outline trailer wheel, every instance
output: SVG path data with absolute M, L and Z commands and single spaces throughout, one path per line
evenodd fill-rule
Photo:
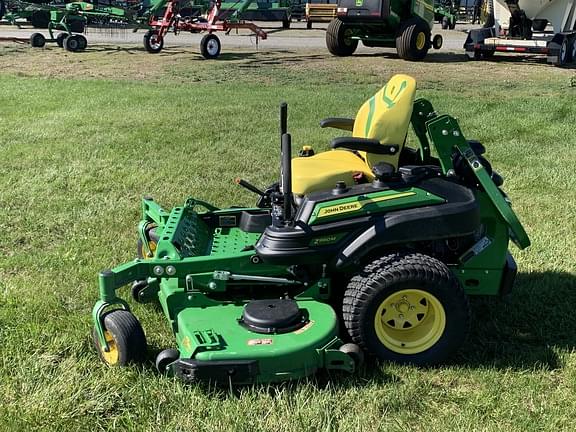
M 44 10 L 36 10 L 38 11 L 34 11 L 31 15 L 30 21 L 33 27 L 36 28 L 48 28 L 48 25 L 50 21 L 50 14 L 48 11 Z
M 330 53 L 337 56 L 349 56 L 353 54 L 357 48 L 359 41 L 351 39 L 353 32 L 352 28 L 336 18 L 329 23 L 326 32 L 326 44 Z
M 212 34 L 206 34 L 202 39 L 200 44 L 201 52 L 202 56 L 207 59 L 213 59 L 217 58 L 220 54 L 221 48 L 221 44 L 219 39 L 216 35 Z
M 446 30 L 446 29 L 450 28 L 448 27 L 450 26 L 448 17 L 444 16 L 442 20 L 442 29 Z
M 76 52 L 80 50 L 81 43 L 79 39 L 78 35 L 69 35 L 64 41 L 64 48 L 68 51 L 72 52 Z
M 569 61 L 569 53 L 568 42 L 567 38 L 564 38 L 561 45 L 558 57 L 558 65 L 561 66 L 565 66 Z
M 396 38 L 396 46 L 398 54 L 402 59 L 416 61 L 424 59 L 430 47 L 430 30 L 428 24 L 419 18 L 411 18 L 403 23 Z
M 144 46 L 147 52 L 152 53 L 158 53 L 162 50 L 163 46 L 163 39 L 160 35 L 157 30 L 150 30 L 144 35 L 143 42 Z
M 30 37 L 30 44 L 32 47 L 36 47 L 40 48 L 45 46 L 45 37 L 40 33 L 33 33 Z
M 145 359 L 147 347 L 146 338 L 143 330 L 139 322 L 131 312 L 124 310 L 115 310 L 106 314 L 103 319 L 104 335 L 109 346 L 109 352 L 104 351 L 100 343 L 95 328 L 93 332 L 93 338 L 95 347 L 101 359 L 107 364 L 111 366 L 124 366 L 131 362 L 138 362 Z
M 452 272 L 444 263 L 432 257 L 414 252 L 396 252 L 382 257 L 370 263 L 352 278 L 345 292 L 343 302 L 343 321 L 353 341 L 382 360 L 423 366 L 441 363 L 458 349 L 464 341 L 468 330 L 470 315 L 468 300 L 462 288 Z
M 289 29 L 291 24 L 291 23 L 290 19 L 287 19 L 282 21 L 282 28 L 285 29 Z
M 56 42 L 58 46 L 58 47 L 63 48 L 65 39 L 69 36 L 67 33 L 62 32 L 58 34 L 56 38 Z

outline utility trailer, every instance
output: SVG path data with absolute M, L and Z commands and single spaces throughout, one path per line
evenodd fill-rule
M 467 58 L 473 60 L 490 59 L 498 52 L 528 54 L 538 54 L 546 56 L 548 63 L 558 66 L 565 66 L 572 63 L 576 63 L 576 3 L 572 0 L 497 0 L 493 5 L 494 25 L 486 28 L 471 30 L 464 45 Z

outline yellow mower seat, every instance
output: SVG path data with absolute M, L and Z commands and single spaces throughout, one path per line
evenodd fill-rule
M 369 181 L 373 180 L 372 167 L 379 162 L 385 162 L 392 165 L 397 169 L 399 156 L 407 134 L 411 116 L 416 89 L 415 79 L 407 75 L 398 74 L 392 77 L 387 84 L 371 98 L 362 105 L 355 118 L 352 137 L 376 139 L 383 145 L 399 145 L 399 150 L 393 155 L 382 155 L 369 153 L 361 151 L 355 153 L 345 150 L 333 150 L 320 153 L 310 157 L 300 157 L 292 159 L 292 185 L 293 193 L 297 195 L 304 195 L 317 191 L 332 189 L 338 181 L 343 181 L 350 185 L 354 183 L 353 177 L 358 173 L 362 173 Z

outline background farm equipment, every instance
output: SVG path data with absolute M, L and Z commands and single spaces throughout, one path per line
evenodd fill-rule
M 390 2 L 386 0 L 367 0 L 360 2 L 353 0 L 338 0 L 337 17 L 329 24 L 326 34 L 326 45 L 331 54 L 338 56 L 348 56 L 354 54 L 359 42 L 368 47 L 395 47 L 400 57 L 407 60 L 423 60 L 431 47 L 438 49 L 442 46 L 442 36 L 436 35 L 433 40 L 431 34 L 434 18 L 434 0 L 417 0 L 413 2 Z
M 460 0 L 440 0 L 435 2 L 434 9 L 434 20 L 442 25 L 442 29 L 454 29 L 457 21 L 458 13 L 460 6 Z
M 50 7 L 50 20 L 47 26 L 50 38 L 46 38 L 40 33 L 31 34 L 30 42 L 33 47 L 42 47 L 47 42 L 53 42 L 69 51 L 75 52 L 84 50 L 87 45 L 87 38 L 82 34 L 88 25 L 100 28 L 126 29 L 129 24 L 134 23 L 137 16 L 136 9 L 127 8 L 126 3 L 122 3 L 125 7 L 115 6 L 109 2 L 105 4 L 82 2 L 71 2 L 62 7 Z M 61 31 L 55 37 L 54 31 Z
M 242 14 L 251 4 L 253 0 L 245 0 L 240 3 L 233 13 L 222 14 L 222 1 L 216 0 L 205 18 L 196 16 L 190 17 L 182 17 L 179 12 L 179 2 L 175 0 L 168 1 L 161 1 L 151 8 L 150 17 L 148 24 L 151 29 L 144 35 L 144 48 L 151 53 L 158 53 L 163 49 L 165 36 L 172 29 L 176 35 L 182 31 L 191 33 L 207 32 L 200 42 L 200 51 L 204 58 L 209 59 L 217 58 L 221 51 L 221 43 L 218 37 L 213 33 L 219 31 L 229 32 L 233 29 L 248 29 L 256 35 L 256 44 L 260 38 L 265 40 L 268 36 L 263 30 L 253 23 L 245 22 L 240 18 Z

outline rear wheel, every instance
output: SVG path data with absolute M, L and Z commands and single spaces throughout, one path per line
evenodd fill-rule
M 353 29 L 338 19 L 334 19 L 329 24 L 326 31 L 326 44 L 330 53 L 337 56 L 349 56 L 353 54 L 357 48 L 358 44 L 358 40 L 352 39 L 353 33 Z
M 366 350 L 383 360 L 420 365 L 431 365 L 440 363 L 453 354 L 463 343 L 468 329 L 470 312 L 467 298 L 459 283 L 447 266 L 438 260 L 426 255 L 408 252 L 387 255 L 369 264 L 351 280 L 345 292 L 343 303 L 343 315 L 344 323 L 353 341 Z
M 411 18 L 404 23 L 401 27 L 396 38 L 396 46 L 398 54 L 403 59 L 416 61 L 424 59 L 430 47 L 430 43 L 429 42 L 431 33 L 428 24 L 419 18 Z
M 162 50 L 163 46 L 163 39 L 157 30 L 150 30 L 144 35 L 143 42 L 144 46 L 147 52 L 152 53 L 158 53 Z
M 454 16 L 451 20 L 450 18 L 449 27 L 450 30 L 454 30 L 456 25 L 456 19 Z
M 95 329 L 93 335 L 94 343 L 100 357 L 105 363 L 111 366 L 124 366 L 131 362 L 138 362 L 144 360 L 146 355 L 147 345 L 145 335 L 139 322 L 133 314 L 125 310 L 115 310 L 106 314 L 103 319 L 104 334 L 109 350 L 105 351 L 101 345 Z
M 202 39 L 200 44 L 201 52 L 204 58 L 209 59 L 213 59 L 217 58 L 220 54 L 221 48 L 221 44 L 219 39 L 216 35 L 212 34 L 206 34 Z

